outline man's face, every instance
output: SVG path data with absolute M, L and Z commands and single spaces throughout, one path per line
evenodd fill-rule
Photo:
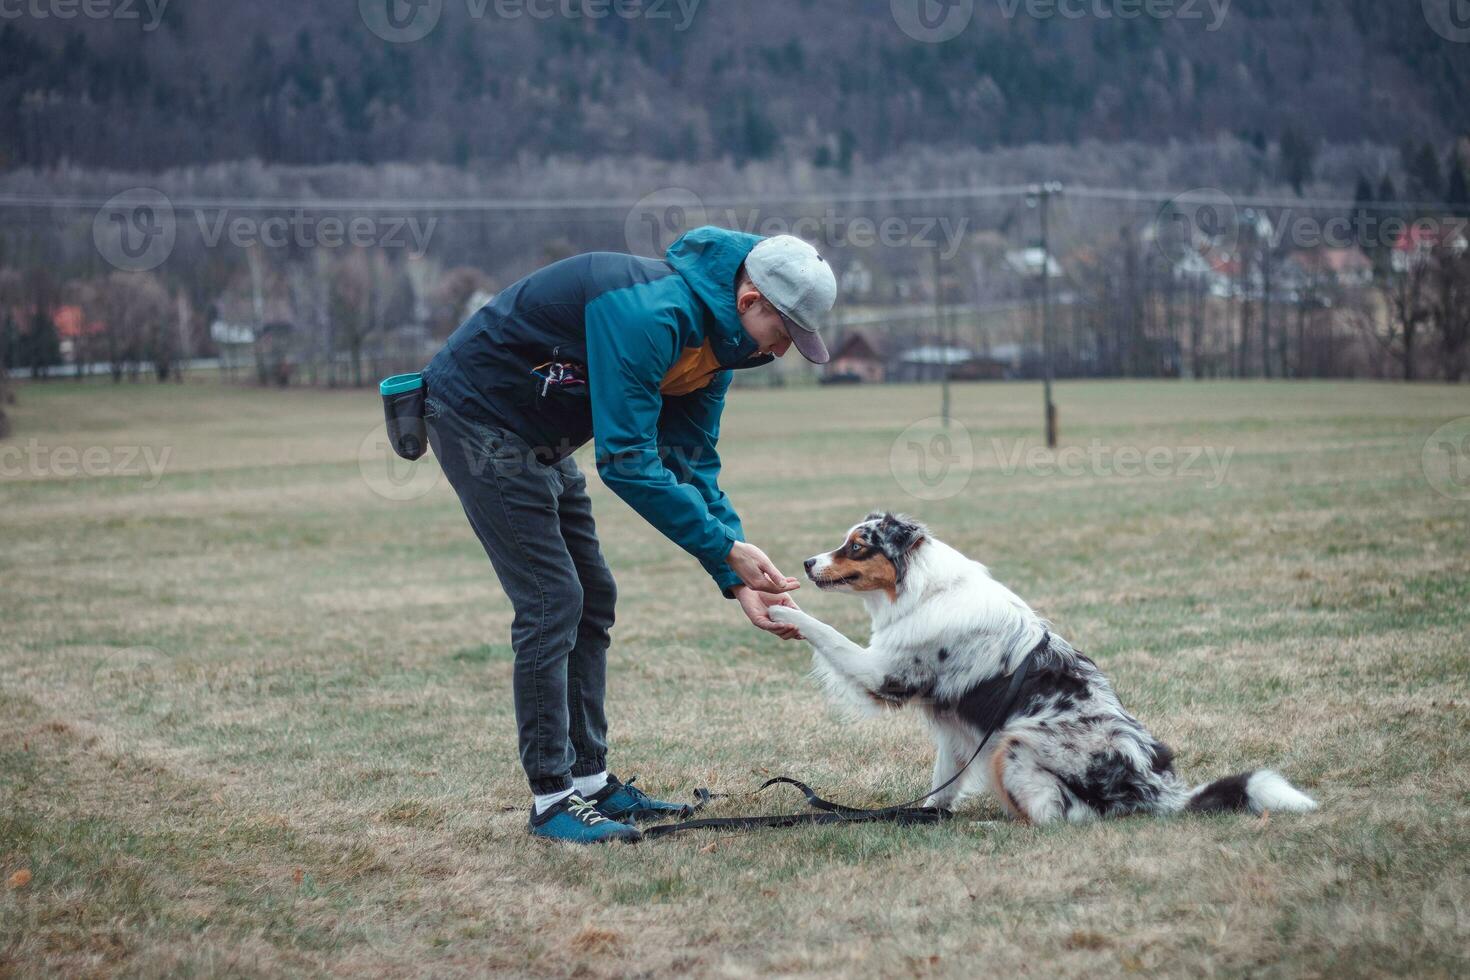
M 737 310 L 744 330 L 758 345 L 758 353 L 781 357 L 792 347 L 792 341 L 780 315 L 753 285 L 745 284 L 737 295 Z

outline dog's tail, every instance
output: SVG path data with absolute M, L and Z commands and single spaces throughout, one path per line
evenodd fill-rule
M 1284 777 L 1272 770 L 1264 769 L 1226 777 L 1200 786 L 1191 791 L 1183 808 L 1185 812 L 1211 813 L 1247 811 L 1258 814 L 1268 810 L 1279 812 L 1304 813 L 1319 809 L 1316 802 L 1295 788 Z

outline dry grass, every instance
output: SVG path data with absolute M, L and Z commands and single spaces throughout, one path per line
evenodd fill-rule
M 372 395 L 226 389 L 201 381 L 183 387 L 23 386 L 10 446 L 170 450 L 163 476 L 0 476 L 0 975 L 516 974 L 561 976 L 1110 974 L 1465 975 L 1470 934 L 1470 695 L 1466 605 L 1470 598 L 1470 505 L 1435 494 L 1420 471 L 1423 441 L 1440 423 L 1470 413 L 1468 390 L 1436 386 L 1081 384 L 1061 387 L 1064 436 L 1073 445 L 1233 449 L 1227 479 L 1214 489 L 1197 476 L 1009 473 L 990 442 L 1032 437 L 1040 393 L 1026 386 L 961 386 L 955 404 L 979 454 L 964 492 L 932 503 L 905 495 L 887 464 L 895 436 L 938 402 L 935 389 L 737 391 L 722 440 L 730 490 L 754 539 L 790 569 L 876 504 L 913 511 L 1017 588 L 1110 671 L 1129 706 L 1178 750 L 1185 775 L 1202 778 L 1269 762 L 1324 802 L 1310 818 L 1140 820 L 1044 831 L 995 822 L 996 807 L 977 799 L 945 828 L 818 828 L 590 851 L 536 845 L 524 833 L 525 788 L 514 758 L 507 606 L 446 485 L 404 503 L 377 496 L 359 468 L 358 448 L 381 424 Z M 830 795 L 862 805 L 916 796 L 928 775 L 929 746 L 913 718 L 849 725 L 820 706 L 800 649 L 752 632 L 693 565 L 593 482 L 606 548 L 622 592 L 610 687 L 616 769 L 672 796 L 700 783 L 739 790 L 767 772 L 796 771 Z M 860 638 L 863 612 L 841 596 L 800 596 L 818 614 Z

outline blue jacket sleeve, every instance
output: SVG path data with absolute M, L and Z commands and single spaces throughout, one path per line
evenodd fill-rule
M 681 483 L 696 488 L 715 518 L 734 532 L 738 540 L 744 540 L 742 523 L 730 500 L 717 484 L 721 466 L 717 448 L 724 398 L 731 382 L 732 372 L 724 371 L 706 388 L 684 396 L 665 399 L 659 425 L 659 447 L 666 466 Z M 717 568 L 705 567 L 727 595 L 741 580 L 722 559 Z
M 716 517 L 699 488 L 679 481 L 665 465 L 659 451 L 658 427 L 663 408 L 660 382 L 679 355 L 680 309 L 640 301 L 632 289 L 603 295 L 586 308 L 587 353 L 597 468 L 602 481 L 649 523 L 700 561 L 721 587 L 733 576 L 724 560 L 740 533 Z

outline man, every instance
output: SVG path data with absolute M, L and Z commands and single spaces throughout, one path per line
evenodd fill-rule
M 455 332 L 425 371 L 430 443 L 513 605 L 514 693 L 521 759 L 534 797 L 529 830 L 539 837 L 588 843 L 638 839 L 637 820 L 683 815 L 688 808 L 655 800 L 606 772 L 605 657 L 614 618 L 615 584 L 601 553 L 584 479 L 570 454 L 593 438 L 598 471 L 605 484 L 645 519 L 696 558 L 756 627 L 790 640 L 797 631 L 770 620 L 769 607 L 794 604 L 786 594 L 799 586 L 745 539 L 741 520 L 718 484 L 720 464 L 716 451 L 722 407 L 733 371 L 767 364 L 794 345 L 808 360 L 824 364 L 830 357 L 817 329 L 836 299 L 836 277 L 814 248 L 793 236 L 761 238 L 706 226 L 679 238 L 661 261 L 614 253 L 588 253 L 553 264 L 503 290 Z

